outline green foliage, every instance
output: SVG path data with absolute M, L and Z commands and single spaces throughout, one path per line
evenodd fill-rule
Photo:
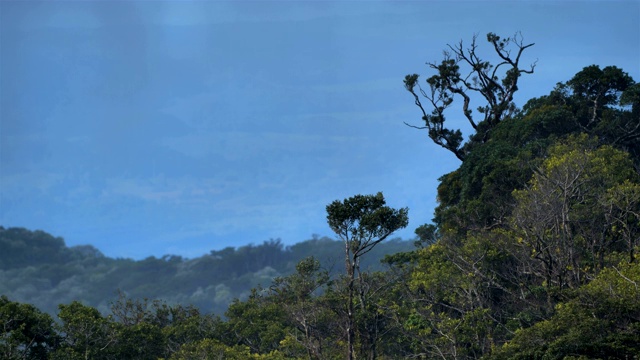
M 179 351 L 172 355 L 171 360 L 196 360 L 200 359 L 204 360 L 215 359 L 244 360 L 253 359 L 257 359 L 261 358 L 251 354 L 248 347 L 239 345 L 231 347 L 223 344 L 213 339 L 204 339 L 197 342 L 184 344 Z
M 490 233 L 467 237 L 464 243 L 457 244 L 441 240 L 427 248 L 418 250 L 414 256 L 414 266 L 406 280 L 400 284 L 409 285 L 400 289 L 395 301 L 402 300 L 398 304 L 398 308 L 406 308 L 404 314 L 400 314 L 398 321 L 402 323 L 405 337 L 409 339 L 409 343 L 414 353 L 421 353 L 428 357 L 443 357 L 476 358 L 487 352 L 495 343 L 508 334 L 505 324 L 507 319 L 520 309 L 524 301 L 513 295 L 517 292 L 517 286 L 514 286 L 512 258 L 504 250 L 504 244 L 508 239 L 508 235 Z
M 134 325 L 119 325 L 117 331 L 117 341 L 113 347 L 117 358 L 126 359 L 141 359 L 156 360 L 162 357 L 165 349 L 165 339 L 160 328 L 157 325 L 146 322 L 142 322 Z
M 580 355 L 571 349 L 582 348 L 582 356 L 588 357 L 590 349 L 599 359 L 637 353 L 629 339 L 637 339 L 638 317 L 624 317 L 625 330 L 616 335 L 610 323 L 594 320 L 592 310 L 585 310 L 576 298 L 585 299 L 581 292 L 621 261 L 635 262 L 640 218 L 640 178 L 637 168 L 638 110 L 635 83 L 627 74 L 614 67 L 601 68 L 594 66 L 586 68 L 565 84 L 560 83 L 548 96 L 530 100 L 522 111 L 492 127 L 491 135 L 482 142 L 469 143 L 461 167 L 440 179 L 434 228 L 426 225 L 419 229 L 421 238 L 437 241 L 427 248 L 387 258 L 396 273 L 404 275 L 407 286 L 399 289 L 402 301 L 396 300 L 397 321 L 403 324 L 404 334 L 414 353 L 428 357 L 475 358 L 486 356 L 516 335 L 520 347 L 501 358 L 560 358 Z M 527 344 L 548 344 L 563 336 L 555 351 Z M 551 319 L 562 319 L 567 324 L 560 328 Z M 622 344 L 615 351 L 608 342 Z M 590 298 L 590 305 L 601 301 Z M 572 325 L 571 318 L 582 319 Z
M 286 324 L 286 314 L 282 306 L 267 296 L 254 289 L 249 298 L 245 301 L 236 300 L 229 307 L 225 315 L 228 320 L 225 326 L 228 327 L 227 332 L 230 336 L 229 340 L 233 343 L 248 346 L 253 352 L 260 353 L 268 353 L 278 349 L 280 342 L 286 337 L 287 330 L 282 324 Z
M 317 259 L 310 257 L 298 263 L 296 267 L 296 273 L 283 278 L 277 278 L 270 289 L 270 297 L 283 308 L 285 316 L 285 323 L 288 328 L 288 335 L 280 342 L 279 351 L 291 358 L 327 358 L 342 350 L 335 345 L 342 335 L 335 328 L 336 323 L 341 321 L 337 316 L 332 303 L 327 298 L 327 293 L 331 294 L 335 284 Z
M 523 188 L 542 158 L 547 155 L 547 148 L 557 140 L 572 134 L 586 133 L 597 138 L 598 145 L 608 145 L 629 153 L 631 159 L 636 165 L 640 164 L 640 118 L 638 88 L 631 77 L 618 68 L 612 66 L 601 69 L 594 65 L 585 68 L 566 83 L 560 83 L 549 95 L 530 100 L 522 111 L 492 127 L 491 135 L 485 142 L 473 144 L 473 150 L 467 153 L 459 169 L 442 177 L 438 191 L 439 205 L 436 210 L 435 222 L 442 232 L 452 231 L 460 235 L 470 230 L 478 230 L 503 225 L 513 201 L 511 191 Z
M 456 172 L 442 178 L 438 191 L 440 203 L 436 211 L 436 221 L 444 231 L 448 229 L 463 233 L 469 230 L 478 230 L 492 227 L 503 223 L 509 214 L 509 205 L 512 201 L 511 192 L 514 188 L 520 188 L 532 174 L 532 166 L 537 162 L 533 158 L 537 144 L 532 144 L 527 147 L 516 146 L 509 141 L 495 138 L 468 155 L 465 161 Z
M 54 264 L 73 260 L 81 253 L 96 257 L 102 257 L 101 253 L 90 246 L 86 246 L 81 248 L 67 248 L 62 238 L 53 236 L 42 231 L 30 231 L 23 228 L 10 228 L 6 229 L 0 226 L 0 247 L 3 251 L 0 255 L 0 269 L 6 270 L 31 266 L 37 266 L 45 264 Z
M 10 301 L 5 295 L 0 297 L 0 323 L 2 331 L 0 334 L 0 357 L 7 360 L 20 359 L 29 359 L 38 360 L 47 359 L 49 351 L 57 345 L 58 337 L 53 328 L 53 320 L 49 315 L 41 312 L 32 305 Z
M 601 272 L 591 283 L 580 288 L 574 300 L 556 305 L 556 314 L 548 320 L 540 322 L 529 328 L 519 330 L 512 340 L 496 350 L 488 359 L 563 359 L 574 358 L 625 359 L 636 358 L 640 352 L 640 297 L 638 285 L 640 281 L 640 265 L 636 263 L 624 263 Z
M 350 241 L 349 245 L 351 253 L 362 252 L 368 252 L 371 248 L 397 230 L 406 227 L 408 223 L 407 208 L 397 210 L 388 207 L 382 193 L 378 191 L 377 195 L 356 195 L 342 201 L 336 200 L 327 206 L 327 221 L 332 230 L 343 240 Z
M 440 237 L 438 233 L 438 230 L 436 226 L 432 224 L 424 224 L 415 229 L 415 234 L 417 235 L 417 239 L 415 243 L 414 243 L 416 247 L 421 248 L 426 247 L 432 245 L 437 242 Z
M 53 354 L 53 359 L 107 359 L 111 358 L 111 346 L 116 337 L 116 329 L 110 318 L 106 318 L 101 315 L 97 309 L 82 304 L 79 302 L 75 301 L 68 305 L 60 304 L 58 316 L 62 323 L 58 325 L 59 332 L 64 335 L 61 345 Z
M 533 177 L 526 189 L 513 191 L 517 203 L 513 215 L 513 221 L 523 242 L 530 250 L 523 256 L 536 259 L 541 268 L 531 267 L 543 279 L 548 286 L 575 287 L 584 283 L 588 278 L 587 273 L 604 268 L 606 256 L 613 251 L 631 251 L 636 244 L 623 241 L 614 227 L 618 225 L 633 226 L 633 223 L 614 221 L 610 201 L 613 192 L 623 194 L 623 184 L 627 184 L 627 189 L 633 189 L 635 185 L 640 184 L 640 180 L 627 153 L 605 146 L 597 146 L 597 139 L 582 135 L 571 137 L 550 147 L 548 157 Z M 636 202 L 623 205 L 630 213 L 639 207 Z
M 285 276 L 295 272 L 295 266 L 298 261 L 312 255 L 328 265 L 334 275 L 340 268 L 333 267 L 343 249 L 342 243 L 331 239 L 318 237 L 285 247 L 280 240 L 269 240 L 259 245 L 250 245 L 213 251 L 200 257 L 189 259 L 168 255 L 159 258 L 151 257 L 138 261 L 105 257 L 91 246 L 66 247 L 63 240 L 42 232 L 33 232 L 19 228 L 1 228 L 0 233 L 0 244 L 21 244 L 14 246 L 14 252 L 0 252 L 0 294 L 6 294 L 16 301 L 29 302 L 51 315 L 56 315 L 58 304 L 66 304 L 77 300 L 107 313 L 119 289 L 134 298 L 163 299 L 170 303 L 192 304 L 203 312 L 211 312 L 222 315 L 234 298 L 246 299 L 253 287 L 268 286 L 275 277 Z M 412 249 L 410 241 L 391 240 L 373 249 L 369 256 L 363 259 L 362 267 L 366 269 L 382 269 L 379 260 L 387 254 Z
M 222 320 L 217 316 L 210 314 L 202 314 L 196 309 L 192 307 L 186 307 L 178 305 L 170 306 L 163 304 L 162 308 L 158 310 L 156 317 L 162 320 L 158 322 L 162 328 L 162 333 L 166 340 L 166 348 L 165 353 L 172 353 L 178 350 L 184 344 L 194 342 L 204 338 L 222 338 L 221 330 L 223 326 Z
M 360 270 L 360 258 L 398 229 L 408 226 L 408 208 L 397 209 L 388 207 L 382 193 L 378 191 L 377 195 L 357 195 L 340 201 L 336 200 L 327 206 L 327 220 L 330 227 L 345 243 L 346 297 L 346 316 L 345 333 L 347 341 L 347 360 L 355 359 L 355 347 L 357 339 L 362 344 L 369 356 L 375 358 L 378 327 L 376 323 L 370 327 L 368 321 L 363 331 L 356 331 L 356 312 L 355 301 L 359 304 L 358 309 L 361 316 L 370 317 L 372 311 L 369 297 L 366 290 L 370 285 Z
M 596 65 L 592 65 L 586 67 L 575 75 L 567 84 L 572 90 L 574 99 L 581 107 L 583 112 L 589 113 L 584 116 L 579 123 L 582 128 L 587 131 L 591 129 L 609 125 L 607 122 L 607 110 L 611 110 L 609 106 L 618 104 L 624 91 L 634 84 L 634 80 L 626 73 L 614 66 L 608 66 L 603 69 Z M 595 121 L 604 119 L 599 124 Z

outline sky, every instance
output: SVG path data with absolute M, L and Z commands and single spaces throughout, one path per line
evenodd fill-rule
M 459 167 L 459 161 L 450 153 L 430 142 L 426 133 L 403 124 L 420 125 L 420 112 L 401 82 L 406 74 L 432 75 L 425 62 L 438 62 L 447 44 L 468 43 L 476 33 L 481 54 L 495 62 L 484 38 L 489 31 L 506 37 L 520 31 L 526 43 L 536 43 L 522 55 L 523 64 L 537 63 L 534 74 L 522 77 L 515 101 L 520 107 L 530 98 L 547 94 L 557 82 L 566 81 L 587 65 L 618 66 L 640 82 L 640 2 L 636 1 L 391 1 L 136 1 L 0 1 L 0 226 L 43 230 L 65 239 L 67 245 L 91 244 L 108 256 L 139 259 L 170 254 L 193 258 L 229 246 L 237 247 L 279 238 L 288 245 L 318 236 L 333 236 L 326 222 L 326 204 L 355 195 L 383 192 L 390 207 L 409 207 L 410 226 L 394 235 L 410 240 L 416 227 L 432 220 L 439 177 Z M 451 112 L 449 122 L 470 134 L 459 113 Z

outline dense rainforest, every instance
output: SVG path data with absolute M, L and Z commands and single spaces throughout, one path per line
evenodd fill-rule
M 247 297 L 234 300 L 221 317 L 198 309 L 196 299 L 174 302 L 141 299 L 134 293 L 123 293 L 104 310 L 62 296 L 56 318 L 29 304 L 5 297 L 0 298 L 1 358 L 15 359 L 481 359 L 640 359 L 640 133 L 640 85 L 616 66 L 589 65 L 539 98 L 530 99 L 520 110 L 512 101 L 520 76 L 534 73 L 535 64 L 522 68 L 521 55 L 532 46 L 517 36 L 503 39 L 492 33 L 486 37 L 498 60 L 493 64 L 478 57 L 476 38 L 467 48 L 461 43 L 449 47 L 442 62 L 428 65 L 436 73 L 421 85 L 417 74 L 408 75 L 404 82 L 422 116 L 423 125 L 414 126 L 461 161 L 458 169 L 440 178 L 434 222 L 417 227 L 415 247 L 385 256 L 378 271 L 365 264 L 397 229 L 407 226 L 407 209 L 388 208 L 381 193 L 355 196 L 327 205 L 327 221 L 339 240 L 329 267 L 319 252 L 298 262 L 290 274 L 278 271 L 275 263 L 261 263 L 257 270 L 270 266 L 276 276 L 265 287 L 255 287 Z M 148 286 L 182 286 L 181 281 L 160 285 L 165 274 L 169 280 L 197 266 L 211 266 L 227 255 L 215 253 L 202 264 L 171 258 L 149 260 L 148 271 L 158 278 Z M 11 283 L 11 261 L 28 265 L 31 272 L 40 272 L 37 264 L 53 252 L 45 247 L 26 258 L 7 256 L 2 286 Z M 66 262 L 82 258 L 95 266 L 77 262 L 77 268 L 96 266 L 105 259 L 92 247 L 78 247 L 60 253 Z M 447 118 L 457 109 L 475 132 L 464 143 L 461 130 L 449 128 Z M 202 288 L 203 298 L 212 301 L 219 293 Z M 282 252 L 277 242 L 268 242 L 263 245 Z M 104 272 L 92 280 L 108 279 L 110 275 Z M 127 271 L 124 259 L 121 265 L 112 271 Z M 478 101 L 484 104 L 472 111 L 471 104 Z M 60 273 L 57 279 L 77 280 Z M 158 264 L 177 263 L 176 267 L 162 267 Z M 53 279 L 43 287 L 57 287 Z M 52 265 L 49 272 L 54 275 L 59 269 Z

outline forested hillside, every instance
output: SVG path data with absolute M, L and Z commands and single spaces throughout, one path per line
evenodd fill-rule
M 35 308 L 3 298 L 0 302 L 0 316 L 5 325 L 0 349 L 4 358 L 101 359 L 402 359 L 637 359 L 640 355 L 640 146 L 640 86 L 626 72 L 614 66 L 589 65 L 556 86 L 548 95 L 529 100 L 520 110 L 512 101 L 520 76 L 534 73 L 535 65 L 522 67 L 521 55 L 532 47 L 517 36 L 504 39 L 490 33 L 486 39 L 497 60 L 494 64 L 481 59 L 476 51 L 480 44 L 450 46 L 442 62 L 429 64 L 433 74 L 423 83 L 415 73 L 404 80 L 423 122 L 418 126 L 430 139 L 462 161 L 458 169 L 440 178 L 434 222 L 417 227 L 415 248 L 384 257 L 386 268 L 373 272 L 364 263 L 373 259 L 394 231 L 407 225 L 407 209 L 387 208 L 382 194 L 355 196 L 327 205 L 327 221 L 340 240 L 326 263 L 327 254 L 317 252 L 294 265 L 294 273 L 276 278 L 266 288 L 253 290 L 248 298 L 233 301 L 222 319 L 187 306 L 194 298 L 177 305 L 139 300 L 133 292 L 112 304 L 111 315 L 100 314 L 96 309 L 60 296 L 59 324 Z M 189 272 L 208 268 L 228 255 L 222 252 L 191 261 L 171 258 L 140 261 L 106 260 L 91 248 L 70 248 L 52 258 L 76 261 L 77 268 L 98 268 L 111 261 L 118 276 L 103 273 L 92 280 L 109 284 L 108 279 L 125 279 L 125 266 L 139 267 L 139 273 L 156 276 L 162 268 L 175 282 L 170 285 L 150 280 L 149 286 L 186 286 Z M 61 248 L 61 240 L 40 243 L 33 257 L 12 259 L 1 284 L 9 283 L 16 264 L 32 265 L 19 271 L 22 277 L 42 270 L 32 266 L 54 247 Z M 248 271 L 262 271 L 266 279 L 281 271 L 264 257 L 254 257 L 244 265 Z M 458 109 L 474 131 L 465 142 L 461 130 L 450 127 L 447 118 Z M 202 299 L 216 300 L 217 289 L 202 288 Z M 263 244 L 280 256 L 284 253 L 276 241 Z M 72 284 L 80 279 L 60 274 L 56 279 L 67 279 Z M 237 255 L 257 247 L 228 250 Z M 208 270 L 212 285 L 218 270 Z M 302 244 L 332 243 L 321 239 Z M 51 264 L 48 271 L 54 275 L 58 268 Z M 473 102 L 481 102 L 477 110 L 471 110 Z M 327 272 L 331 265 L 342 272 Z M 39 286 L 53 287 L 54 281 Z
M 342 269 L 342 243 L 328 238 L 315 238 L 286 247 L 278 240 L 270 240 L 258 245 L 247 245 L 236 248 L 227 248 L 192 259 L 169 255 L 160 258 L 150 257 L 143 260 L 115 259 L 107 257 L 90 245 L 67 247 L 63 239 L 41 231 L 32 231 L 21 228 L 0 228 L 0 295 L 5 295 L 13 300 L 34 304 L 40 309 L 51 314 L 57 314 L 58 305 L 78 301 L 96 308 L 103 312 L 109 312 L 110 303 L 117 299 L 118 290 L 134 298 L 161 299 L 170 303 L 190 304 L 207 313 L 223 314 L 234 298 L 246 299 L 254 287 L 268 286 L 275 277 L 288 275 L 294 272 L 296 263 L 313 254 L 334 274 Z M 383 244 L 366 260 L 365 267 L 380 270 L 382 266 L 379 261 L 384 255 L 409 250 L 413 245 L 408 241 L 393 240 Z

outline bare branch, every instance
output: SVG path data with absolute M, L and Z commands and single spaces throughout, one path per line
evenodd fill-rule
M 478 52 L 477 35 L 473 36 L 471 43 L 466 49 L 462 40 L 454 45 L 448 44 L 441 63 L 428 63 L 426 64 L 437 73 L 427 79 L 431 92 L 426 92 L 419 86 L 417 74 L 405 76 L 405 87 L 412 94 L 425 122 L 425 127 L 410 126 L 419 129 L 427 129 L 430 137 L 435 143 L 454 153 L 460 160 L 464 160 L 468 146 L 462 143 L 461 130 L 445 128 L 446 118 L 445 114 L 457 96 L 462 97 L 462 114 L 476 133 L 469 141 L 476 142 L 484 142 L 488 140 L 490 131 L 505 118 L 511 116 L 516 109 L 512 96 L 518 89 L 517 83 L 521 74 L 530 74 L 534 71 L 535 63 L 528 69 L 520 69 L 519 64 L 523 52 L 534 44 L 524 44 L 520 33 L 516 33 L 513 37 L 503 39 L 490 32 L 487 37 L 500 61 L 495 66 L 479 57 Z M 474 98 L 473 93 L 479 94 L 486 103 L 476 108 L 482 115 L 481 121 L 475 118 L 471 103 Z M 420 95 L 428 100 L 431 110 L 427 110 L 420 101 Z M 461 67 L 468 70 L 461 75 Z M 419 95 L 415 89 L 418 85 Z
M 422 127 L 417 126 L 406 123 L 408 122 L 403 122 L 406 126 L 417 129 L 421 130 L 425 129 L 429 129 L 430 128 L 426 126 Z

